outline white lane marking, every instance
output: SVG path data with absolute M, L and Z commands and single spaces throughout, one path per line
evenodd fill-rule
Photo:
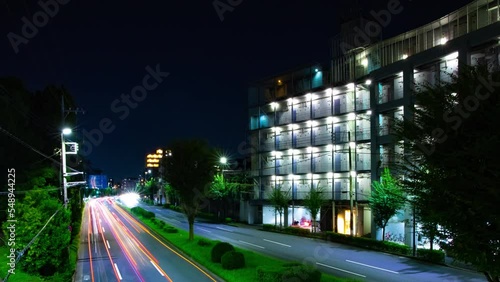
M 348 262 L 355 264 L 361 265 L 367 267 L 374 268 L 372 269 L 377 269 L 382 271 L 391 272 L 389 273 L 399 274 L 398 272 L 382 268 L 366 264 L 362 263 L 349 260 L 345 260 Z
M 281 245 L 287 247 L 292 247 L 289 245 L 285 244 L 270 240 L 264 239 L 263 240 L 265 241 L 276 244 Z
M 106 240 L 108 248 L 110 249 L 110 245 L 108 240 Z
M 253 246 L 263 249 L 264 249 L 264 247 L 254 244 L 240 240 L 239 241 L 239 242 Z
M 115 268 L 118 274 L 120 280 L 122 280 L 122 277 L 120 272 L 118 268 L 116 263 L 114 263 Z
M 316 263 L 316 264 L 326 267 L 340 271 L 351 274 L 355 275 L 365 278 L 367 277 L 364 275 L 353 272 L 338 268 L 328 265 L 317 262 Z
M 210 233 L 212 232 L 208 230 L 200 227 L 197 228 L 208 233 Z
M 160 209 L 156 209 L 158 211 L 162 211 Z
M 164 275 L 159 269 L 154 262 L 150 261 L 156 269 L 161 275 L 161 276 L 165 276 Z
M 105 233 L 104 227 L 101 226 L 102 232 Z
M 218 229 L 223 230 L 229 232 L 234 232 L 232 230 L 220 227 L 215 227 Z

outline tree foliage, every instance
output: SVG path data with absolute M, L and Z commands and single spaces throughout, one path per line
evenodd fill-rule
M 216 199 L 221 199 L 227 196 L 237 188 L 237 183 L 231 182 L 221 173 L 214 175 L 214 178 L 211 184 L 209 195 L 211 198 Z
M 289 191 L 285 191 L 281 190 L 281 185 L 278 185 L 278 186 L 271 190 L 268 196 L 268 198 L 271 203 L 271 204 L 275 210 L 275 212 L 279 214 L 280 225 L 280 229 L 283 226 L 282 217 L 283 214 L 288 207 L 291 196 Z
M 304 201 L 304 205 L 310 214 L 312 219 L 312 232 L 316 232 L 316 218 L 320 211 L 322 206 L 325 204 L 326 200 L 324 194 L 324 189 L 318 185 L 316 188 L 312 187 L 311 187 L 310 191 L 306 194 Z
M 59 210 L 55 217 L 50 221 L 45 229 L 27 250 L 21 259 L 19 264 L 26 272 L 45 275 L 52 275 L 65 267 L 69 257 L 68 248 L 71 236 L 70 225 L 70 210 L 62 208 L 62 204 L 58 199 L 51 197 L 48 191 L 42 188 L 50 189 L 55 187 L 49 186 L 43 187 L 34 187 L 35 191 L 29 191 L 26 195 L 22 202 L 16 202 L 16 218 L 15 229 L 16 235 L 15 248 L 18 251 L 23 250 L 41 229 L 53 214 Z M 9 222 L 4 222 L 3 229 L 6 239 L 10 235 L 7 229 Z
M 389 220 L 405 205 L 405 200 L 402 189 L 398 182 L 391 174 L 389 168 L 385 168 L 382 174 L 380 181 L 374 181 L 372 184 L 372 192 L 369 198 L 369 205 L 372 211 L 374 223 L 380 228 L 382 228 L 382 240 L 385 240 L 385 229 Z
M 175 191 L 181 202 L 181 206 L 189 222 L 189 239 L 193 241 L 194 237 L 193 225 L 195 217 L 199 211 L 206 203 L 206 198 L 213 178 L 215 166 L 215 161 L 213 149 L 204 141 L 196 139 L 190 140 L 180 140 L 172 142 L 168 147 L 171 151 L 172 155 L 167 157 L 165 161 L 166 170 L 165 175 L 167 181 Z
M 464 65 L 449 84 L 422 87 L 415 95 L 417 107 L 412 109 L 412 117 L 397 123 L 396 134 L 404 142 L 406 161 L 403 167 L 409 180 L 405 184 L 405 188 L 414 198 L 418 210 L 427 212 L 420 214 L 420 218 L 426 223 L 436 224 L 442 227 L 439 236 L 449 236 L 452 240 L 443 246 L 448 253 L 458 259 L 472 264 L 485 274 L 489 281 L 500 281 L 500 210 L 497 206 L 500 201 L 500 191 L 497 186 L 500 181 L 500 130 L 497 123 L 500 118 L 500 76 L 498 72 L 490 73 L 487 66 L 469 67 Z

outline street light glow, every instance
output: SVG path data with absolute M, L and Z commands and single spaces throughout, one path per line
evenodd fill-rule
M 220 159 L 220 163 L 223 164 L 227 164 L 227 158 L 225 157 L 221 157 Z
M 71 132 L 73 131 L 69 128 L 64 128 L 62 131 L 63 134 L 66 135 L 73 133 Z

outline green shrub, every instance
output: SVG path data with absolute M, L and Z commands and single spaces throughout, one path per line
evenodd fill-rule
M 411 250 L 413 250 L 408 246 L 406 245 L 402 245 L 397 243 L 384 241 L 385 248 L 384 251 L 403 255 L 407 255 L 411 254 Z
M 208 240 L 202 238 L 200 239 L 199 239 L 197 244 L 200 246 L 209 246 L 213 244 Z
M 168 225 L 165 229 L 166 233 L 178 233 L 179 231 L 179 230 L 173 227 L 169 226 Z
M 301 281 L 308 282 L 321 282 L 321 272 L 315 268 L 311 266 L 303 265 L 299 265 L 301 266 L 296 266 L 285 268 L 281 277 L 281 281 L 292 281 L 303 282 Z
M 286 227 L 284 230 L 285 233 L 295 235 L 303 236 L 307 236 L 311 234 L 310 230 L 308 229 L 299 228 L 293 227 Z
M 286 262 L 288 263 L 284 263 L 283 266 L 284 267 L 289 267 L 300 266 L 303 264 L 299 262 Z
M 263 224 L 263 230 L 266 231 L 274 231 L 278 229 L 278 227 L 274 225 L 270 224 Z
M 424 259 L 424 260 L 436 263 L 444 263 L 445 261 L 445 254 L 443 251 L 439 250 L 419 249 L 417 251 L 417 257 Z
M 227 252 L 234 251 L 234 247 L 229 243 L 225 242 L 219 242 L 212 248 L 211 253 L 211 258 L 212 262 L 215 262 L 220 263 L 221 261 L 222 256 Z
M 232 221 L 232 219 L 228 217 L 226 218 L 225 219 L 226 224 L 227 223 L 231 223 Z
M 226 252 L 221 258 L 221 263 L 223 268 L 229 270 L 243 268 L 245 265 L 245 259 L 243 253 L 234 251 L 229 251 L 231 252 Z
M 256 270 L 257 272 L 257 281 L 260 282 L 272 282 L 281 281 L 283 273 L 283 269 L 274 267 L 262 266 L 258 266 Z

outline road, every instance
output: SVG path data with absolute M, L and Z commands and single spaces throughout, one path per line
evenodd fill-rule
M 88 202 L 84 210 L 81 233 L 81 242 L 79 250 L 75 281 L 80 282 L 135 281 L 167 281 L 172 282 L 211 281 L 215 282 L 220 280 L 201 267 L 192 262 L 173 249 L 144 226 L 129 215 L 113 202 L 106 199 L 96 199 Z
M 299 261 L 317 266 L 320 271 L 340 277 L 353 278 L 363 281 L 382 281 L 387 282 L 392 281 L 396 282 L 409 281 L 486 281 L 485 277 L 480 273 L 427 263 L 405 257 L 367 250 L 317 239 L 305 238 L 289 235 L 262 231 L 251 227 L 235 227 L 222 224 L 215 224 L 198 221 L 195 225 L 195 234 L 217 240 L 225 241 L 242 248 L 289 260 Z M 144 208 L 155 213 L 157 218 L 163 220 L 170 225 L 187 230 L 188 224 L 183 214 L 170 210 L 152 206 L 140 205 Z

